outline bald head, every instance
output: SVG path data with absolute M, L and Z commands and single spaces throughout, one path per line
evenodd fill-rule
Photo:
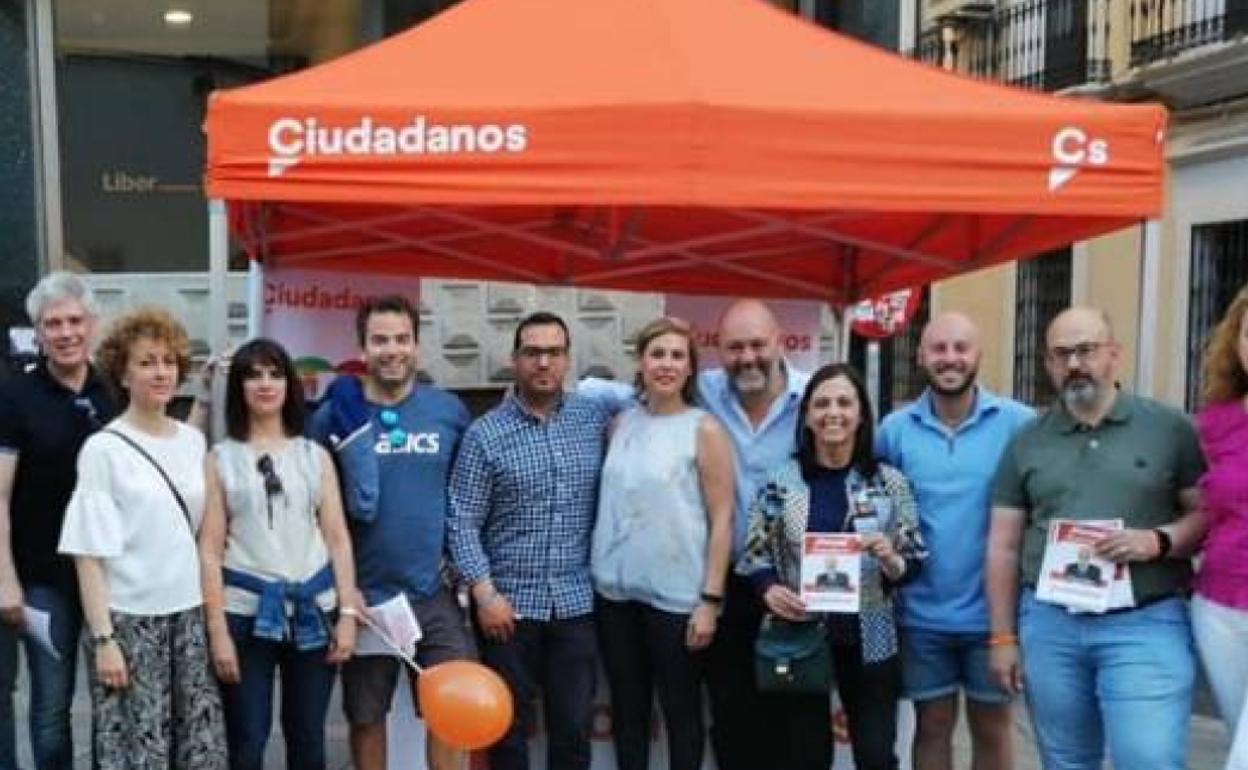
M 918 364 L 925 372 L 930 390 L 938 397 L 956 398 L 966 394 L 975 384 L 981 357 L 978 329 L 969 317 L 962 313 L 951 311 L 941 313 L 932 319 L 923 330 L 918 351 Z
M 1108 315 L 1104 310 L 1090 307 L 1071 307 L 1058 314 L 1049 325 L 1046 339 L 1052 347 L 1054 334 L 1067 335 L 1077 333 L 1099 341 L 1111 342 L 1114 340 L 1112 324 Z
M 734 302 L 726 308 L 720 319 L 718 333 L 718 350 L 722 364 L 738 397 L 744 401 L 763 400 L 775 395 L 784 386 L 781 366 L 780 329 L 774 314 L 764 302 L 751 299 L 742 299 Z
M 779 335 L 779 325 L 770 307 L 760 300 L 752 299 L 738 299 L 730 304 L 721 315 L 718 326 L 721 338 L 727 334 L 735 336 L 758 334 Z
M 945 311 L 932 318 L 924 328 L 921 337 L 920 345 L 926 345 L 929 341 L 954 339 L 973 344 L 978 348 L 979 340 L 979 332 L 972 320 L 966 315 L 957 311 Z

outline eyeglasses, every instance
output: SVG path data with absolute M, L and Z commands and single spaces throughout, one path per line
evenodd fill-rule
M 397 411 L 390 409 L 382 409 L 379 414 L 379 420 L 387 432 L 388 440 L 392 447 L 401 447 L 406 443 L 408 434 L 405 430 L 398 425 L 399 417 Z
M 75 409 L 84 415 L 93 429 L 98 429 L 101 425 L 97 409 L 89 397 L 84 396 L 74 397 L 72 402 Z
M 268 454 L 264 454 L 257 460 L 256 467 L 263 478 L 270 529 L 273 525 L 273 497 L 284 494 L 282 482 L 275 469 L 272 457 Z
M 1107 343 L 1103 342 L 1082 342 L 1072 346 L 1056 346 L 1048 349 L 1047 354 L 1050 360 L 1059 363 L 1066 363 L 1073 357 L 1080 362 L 1085 362 L 1097 354 Z
M 520 357 L 530 360 L 537 361 L 544 357 L 551 359 L 557 359 L 561 358 L 567 354 L 567 348 L 563 346 L 542 347 L 536 346 L 521 346 L 517 352 Z

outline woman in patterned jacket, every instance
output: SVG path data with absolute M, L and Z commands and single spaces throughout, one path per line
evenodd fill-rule
M 830 645 L 837 690 L 846 713 L 856 768 L 860 770 L 891 770 L 898 766 L 894 750 L 900 669 L 891 591 L 916 575 L 926 554 L 919 534 L 916 507 L 907 481 L 897 470 L 874 460 L 873 414 L 861 376 L 847 363 L 823 366 L 812 377 L 802 399 L 795 457 L 773 471 L 751 507 L 746 552 L 736 568 L 753 581 L 769 614 L 788 621 L 824 623 Z M 861 538 L 860 574 L 836 583 L 860 591 L 858 613 L 820 613 L 808 611 L 801 594 L 803 541 L 807 534 L 857 532 Z M 766 694 L 767 707 L 784 716 L 775 723 L 786 725 L 786 734 L 773 736 L 778 754 L 776 767 L 826 769 L 832 762 L 833 746 L 827 694 Z

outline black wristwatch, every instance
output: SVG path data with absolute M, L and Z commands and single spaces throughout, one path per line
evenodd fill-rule
M 722 596 L 705 591 L 700 594 L 701 601 L 713 605 L 721 605 L 724 600 Z
M 1152 530 L 1157 537 L 1159 546 L 1159 552 L 1153 561 L 1159 561 L 1166 558 L 1172 550 L 1172 540 L 1169 534 L 1163 529 L 1159 527 Z
M 93 648 L 99 648 L 104 646 L 111 642 L 115 641 L 114 633 L 110 632 L 105 634 L 95 634 L 90 637 Z

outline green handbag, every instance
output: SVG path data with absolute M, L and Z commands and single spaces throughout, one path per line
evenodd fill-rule
M 764 617 L 755 644 L 755 677 L 759 692 L 782 693 L 816 693 L 829 691 L 834 679 L 832 661 L 824 624 L 820 622 L 791 622 L 769 614 Z

